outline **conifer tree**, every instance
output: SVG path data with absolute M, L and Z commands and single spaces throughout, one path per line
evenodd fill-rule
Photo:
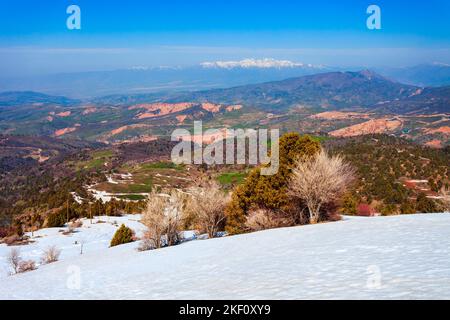
M 245 231 L 245 223 L 247 214 L 252 207 L 258 207 L 271 210 L 281 210 L 289 208 L 289 199 L 287 191 L 289 180 L 292 174 L 293 167 L 299 158 L 308 157 L 315 155 L 320 151 L 320 144 L 308 136 L 301 136 L 296 133 L 290 133 L 283 135 L 280 139 L 279 166 L 279 170 L 277 174 L 270 176 L 263 176 L 260 172 L 260 168 L 253 169 L 244 183 L 236 188 L 232 196 L 232 200 L 226 209 L 227 221 L 226 231 L 232 234 L 237 234 Z

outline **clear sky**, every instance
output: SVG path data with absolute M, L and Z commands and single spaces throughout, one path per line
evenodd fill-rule
M 429 62 L 439 62 L 450 63 L 450 0 L 428 0 L 424 1 L 404 0 L 338 0 L 259 0 L 226 0 L 166 0 L 162 1 L 142 0 L 0 0 L 0 75 L 15 75 L 129 68 L 133 66 L 190 65 L 206 61 L 223 60 L 236 60 L 246 58 L 265 58 L 286 59 L 299 62 L 337 66 L 401 66 Z M 370 4 L 377 4 L 381 9 L 382 30 L 368 30 L 366 26 L 367 15 L 366 10 Z M 66 23 L 68 16 L 66 9 L 71 3 L 81 7 L 81 30 L 68 30 Z

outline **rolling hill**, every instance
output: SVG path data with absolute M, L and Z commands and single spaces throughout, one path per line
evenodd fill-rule
M 358 72 L 338 72 L 324 73 L 289 79 L 281 81 L 223 89 L 205 91 L 182 95 L 176 99 L 207 101 L 254 106 L 267 111 L 278 112 L 286 111 L 290 108 L 302 106 L 314 108 L 324 108 L 333 110 L 342 109 L 357 109 L 370 107 L 378 103 L 406 98 L 418 91 L 417 87 L 397 83 L 368 70 Z
M 423 64 L 415 66 L 402 68 L 382 68 L 378 71 L 382 74 L 388 77 L 395 79 L 400 82 L 418 86 L 446 86 L 450 85 L 450 65 L 442 63 L 432 63 L 430 64 Z
M 65 97 L 61 96 L 54 96 L 36 92 L 30 91 L 11 91 L 9 92 L 4 92 L 0 93 L 0 107 L 22 105 L 31 105 L 38 106 L 48 104 L 69 105 L 73 105 L 78 103 L 79 101 Z
M 369 70 L 356 72 L 330 72 L 304 76 L 278 81 L 220 89 L 191 92 L 166 92 L 132 95 L 127 94 L 106 96 L 82 101 L 30 92 L 11 92 L 0 94 L 0 133 L 8 134 L 39 135 L 84 139 L 92 141 L 111 142 L 149 140 L 168 135 L 177 127 L 190 128 L 194 120 L 202 120 L 208 127 L 268 127 L 314 134 L 335 132 L 339 135 L 350 127 L 350 133 L 388 133 L 416 138 L 426 136 L 421 142 L 443 147 L 449 143 L 448 135 L 450 103 L 450 87 L 428 87 L 424 88 L 398 83 Z M 327 119 L 312 116 L 319 113 L 339 111 L 343 116 L 334 119 Z M 385 125 L 387 120 L 395 126 Z
M 396 100 L 381 104 L 375 108 L 377 112 L 381 112 L 395 114 L 423 114 L 444 113 L 448 113 L 450 110 L 450 86 L 443 87 L 428 87 L 423 89 L 419 89 L 416 93 L 405 98 L 404 99 Z

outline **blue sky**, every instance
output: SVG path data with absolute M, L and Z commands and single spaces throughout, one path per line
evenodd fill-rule
M 399 0 L 379 1 L 351 0 L 319 0 L 309 1 L 263 0 L 259 1 L 175 0 L 156 1 L 148 0 L 109 1 L 105 0 L 1 0 L 0 5 L 0 72 L 4 75 L 16 75 L 128 68 L 133 66 L 188 65 L 214 60 L 236 60 L 246 58 L 264 58 L 287 59 L 299 62 L 340 66 L 401 66 L 436 61 L 450 63 L 450 1 L 442 0 L 413 1 Z M 366 25 L 366 9 L 371 4 L 377 4 L 382 9 L 382 30 L 367 30 Z M 72 4 L 80 5 L 82 15 L 82 30 L 68 30 L 66 26 L 66 8 Z

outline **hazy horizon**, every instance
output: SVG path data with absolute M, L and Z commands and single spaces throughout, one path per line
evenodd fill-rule
M 0 5 L 0 70 L 3 78 L 79 72 L 118 70 L 135 67 L 182 66 L 192 66 L 208 61 L 237 61 L 250 58 L 257 59 L 270 58 L 295 62 L 344 68 L 349 67 L 402 67 L 435 62 L 450 63 L 450 20 L 448 16 L 450 5 L 447 1 L 433 0 L 424 3 L 405 1 L 374 1 L 381 9 L 381 30 L 369 30 L 365 24 L 369 15 L 366 11 L 372 1 L 342 1 L 338 3 L 321 0 L 309 3 L 286 1 L 247 1 L 243 3 L 232 0 L 223 5 L 218 1 L 205 2 L 199 1 L 184 2 L 176 0 L 164 3 L 156 1 L 134 1 L 133 4 L 101 1 L 51 1 L 5 0 Z M 65 12 L 70 4 L 77 4 L 81 10 L 81 30 L 69 30 L 65 22 L 70 15 Z

